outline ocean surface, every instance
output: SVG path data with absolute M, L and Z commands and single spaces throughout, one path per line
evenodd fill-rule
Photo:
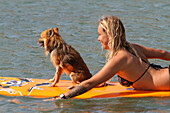
M 138 43 L 148 47 L 158 48 L 170 51 L 170 0 L 51 0 L 53 1 L 45 0 L 1 0 L 0 3 L 0 76 L 7 77 L 18 77 L 50 79 L 54 76 L 55 70 L 50 60 L 49 56 L 44 56 L 44 48 L 40 48 L 36 41 L 40 38 L 41 32 L 52 27 L 58 27 L 61 35 L 64 40 L 75 48 L 80 53 L 93 75 L 99 71 L 103 67 L 106 62 L 105 57 L 105 50 L 102 50 L 101 44 L 97 41 L 98 35 L 97 30 L 98 22 L 103 16 L 112 15 L 116 15 L 123 21 L 126 31 L 127 40 L 133 43 Z M 152 97 L 144 98 L 120 98 L 98 99 L 91 99 L 87 100 L 79 99 L 70 99 L 51 102 L 42 102 L 43 99 L 39 99 L 28 97 L 12 97 L 0 96 L 0 112 L 29 113 L 51 112 L 55 113 L 59 112 L 63 113 L 67 112 L 72 113 L 86 112 L 105 113 L 109 112 L 122 113 L 128 112 L 126 113 L 142 112 L 151 113 L 158 112 L 163 113 L 170 112 L 170 97 L 164 97 L 156 98 Z M 169 61 L 157 60 L 153 59 L 149 61 L 165 66 L 169 65 Z M 62 75 L 61 79 L 66 80 L 70 80 L 69 76 Z M 111 81 L 117 81 L 116 75 Z

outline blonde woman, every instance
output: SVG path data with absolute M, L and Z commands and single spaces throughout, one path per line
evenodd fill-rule
M 105 82 L 110 79 L 116 74 L 118 75 L 119 80 L 120 84 L 124 85 L 125 86 L 132 86 L 136 89 L 141 90 L 170 90 L 170 67 L 168 67 L 162 68 L 162 67 L 158 65 L 152 64 L 147 60 L 155 58 L 169 61 L 170 59 L 170 52 L 158 49 L 151 48 L 142 46 L 142 45 L 130 43 L 126 40 L 125 29 L 122 22 L 121 21 L 118 17 L 114 16 L 107 16 L 99 22 L 98 30 L 99 36 L 97 40 L 101 42 L 103 47 L 108 50 L 107 57 L 108 61 L 105 65 L 99 72 L 89 79 L 83 82 L 68 92 L 60 95 L 59 99 L 62 99 L 71 98 L 81 94 L 102 83 Z

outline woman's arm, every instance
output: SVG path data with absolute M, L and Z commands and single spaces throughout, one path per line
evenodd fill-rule
M 96 86 L 108 80 L 114 76 L 124 65 L 123 65 L 127 60 L 126 56 L 120 52 L 119 54 L 118 54 L 110 60 L 109 61 L 99 72 L 89 79 L 85 81 L 84 81 L 68 92 L 64 94 L 66 98 L 71 98 L 77 96 L 86 92 Z
M 141 46 L 143 45 L 136 44 L 132 44 L 135 46 L 139 48 L 140 48 L 140 49 L 145 55 L 148 59 L 150 59 L 155 58 L 169 61 L 170 59 L 170 52 L 164 50 L 152 48 Z

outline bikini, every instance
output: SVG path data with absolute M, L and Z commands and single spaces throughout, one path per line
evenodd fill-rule
M 132 86 L 132 85 L 143 77 L 150 67 L 151 67 L 157 70 L 160 69 L 168 68 L 168 67 L 161 67 L 160 65 L 152 64 L 154 63 L 150 64 L 149 65 L 144 72 L 138 79 L 133 82 L 127 80 L 123 78 L 118 75 L 118 80 L 120 84 L 127 87 Z M 125 50 L 127 50 L 132 54 L 135 56 L 136 56 L 136 55 L 132 53 L 127 49 Z M 146 61 L 142 59 L 143 62 L 148 63 Z M 169 73 L 170 73 L 170 64 L 169 66 Z

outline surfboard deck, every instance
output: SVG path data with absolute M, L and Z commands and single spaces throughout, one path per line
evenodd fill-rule
M 49 79 L 41 79 L 25 78 L 5 77 L 0 77 L 0 95 L 11 96 L 28 96 L 38 98 L 46 98 L 58 96 L 62 93 L 68 92 L 69 91 L 68 87 L 75 84 L 72 83 L 71 80 L 60 80 L 58 84 L 54 87 L 49 87 L 50 81 L 49 83 Z M 135 90 L 131 87 L 125 87 L 121 86 L 118 82 L 111 82 L 108 86 L 102 87 L 98 87 L 94 88 L 87 92 L 74 98 L 80 99 L 97 98 L 104 98 L 123 97 L 166 97 L 170 96 L 170 91 L 149 91 Z

